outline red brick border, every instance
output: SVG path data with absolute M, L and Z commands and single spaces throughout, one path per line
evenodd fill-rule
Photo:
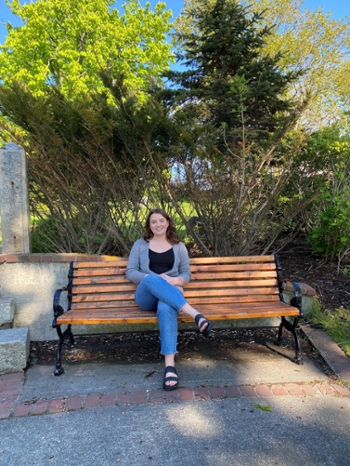
M 0 376 L 0 389 L 6 386 L 12 386 L 13 394 L 0 397 L 0 420 L 15 417 L 22 417 L 73 411 L 84 409 L 94 409 L 108 407 L 144 404 L 168 403 L 194 401 L 204 402 L 202 401 L 242 398 L 276 398 L 281 396 L 296 397 L 328 396 L 343 397 L 350 397 L 350 388 L 333 382 L 266 384 L 218 387 L 196 387 L 192 388 L 184 387 L 172 392 L 166 392 L 160 389 L 115 393 L 79 395 L 75 395 L 50 400 L 46 399 L 37 399 L 25 401 L 20 401 L 20 391 L 18 385 L 19 377 L 5 379 L 6 376 Z M 21 387 L 23 382 L 23 377 L 21 373 Z

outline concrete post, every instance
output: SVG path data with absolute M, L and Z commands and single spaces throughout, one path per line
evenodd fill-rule
M 2 221 L 2 254 L 13 254 L 30 253 L 29 207 L 27 165 L 25 151 L 20 147 L 13 143 L 9 143 L 0 149 L 0 213 Z

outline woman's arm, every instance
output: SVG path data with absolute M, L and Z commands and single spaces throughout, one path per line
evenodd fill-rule
M 182 286 L 189 282 L 191 277 L 190 266 L 188 251 L 184 243 L 180 242 L 182 243 L 179 243 L 179 273 L 178 278 L 179 278 L 184 282 L 179 286 Z
M 147 274 L 147 273 L 141 271 L 140 266 L 141 241 L 144 241 L 140 239 L 135 242 L 131 250 L 129 255 L 128 264 L 126 270 L 126 276 L 132 283 L 139 284 Z

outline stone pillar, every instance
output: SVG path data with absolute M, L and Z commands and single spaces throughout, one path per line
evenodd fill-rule
M 2 221 L 2 254 L 11 254 L 30 253 L 29 206 L 27 166 L 25 151 L 20 147 L 13 143 L 9 143 L 0 149 L 0 213 Z

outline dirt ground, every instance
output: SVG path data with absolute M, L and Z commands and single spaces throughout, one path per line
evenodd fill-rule
M 283 278 L 290 280 L 306 283 L 316 289 L 318 297 L 323 307 L 327 309 L 333 309 L 342 307 L 346 309 L 350 307 L 350 274 L 344 273 L 344 269 L 350 270 L 350 258 L 343 261 L 340 265 L 338 274 L 338 264 L 336 261 L 327 263 L 322 262 L 320 259 L 313 255 L 310 248 L 296 245 L 278 254 L 281 263 Z
M 260 346 L 274 352 L 281 352 L 285 355 L 288 348 L 288 354 L 294 355 L 294 340 L 289 332 L 285 332 L 283 348 L 275 345 L 277 337 L 277 329 L 244 329 L 240 330 L 216 330 L 207 338 L 202 337 L 196 332 L 180 331 L 178 339 L 178 351 L 177 362 L 189 359 L 199 361 L 204 360 L 209 357 L 217 360 L 233 358 L 237 349 L 249 351 L 252 347 Z M 120 364 L 161 362 L 163 358 L 159 353 L 159 342 L 158 333 L 121 334 L 103 335 L 89 337 L 77 337 L 73 349 L 66 343 L 64 348 L 63 359 L 65 364 L 71 364 L 85 362 L 104 362 Z M 30 364 L 51 364 L 54 368 L 57 341 L 48 341 L 46 342 L 35 342 L 31 344 Z M 312 358 L 319 367 L 330 377 L 334 376 L 332 372 L 319 354 L 301 333 L 300 338 L 303 358 Z

